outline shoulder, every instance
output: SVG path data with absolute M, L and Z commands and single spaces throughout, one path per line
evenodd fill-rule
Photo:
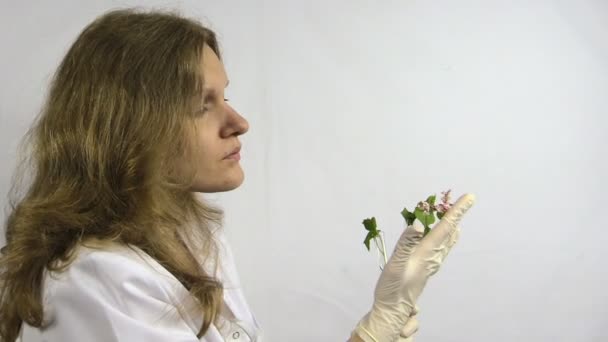
M 99 342 L 148 341 L 152 342 L 169 341 L 200 341 L 196 336 L 203 318 L 194 300 L 180 282 L 150 256 L 137 248 L 121 245 L 105 245 L 98 247 L 78 246 L 70 263 L 61 271 L 47 272 L 44 277 L 43 296 L 44 319 L 45 323 L 44 328 L 35 328 L 24 324 L 22 331 L 22 341 L 92 341 Z
M 48 288 L 54 293 L 64 290 L 72 291 L 96 289 L 96 293 L 110 295 L 118 289 L 129 291 L 134 288 L 146 289 L 153 292 L 163 289 L 167 290 L 181 285 L 177 279 L 150 256 L 136 247 L 118 244 L 105 244 L 101 246 L 89 246 L 81 245 L 77 247 L 73 260 L 61 271 L 55 271 L 47 273 Z
M 79 246 L 71 263 L 62 272 L 50 272 L 46 274 L 43 294 L 45 318 L 48 323 L 61 325 L 69 321 L 80 321 L 93 322 L 113 328 L 128 321 L 173 326 L 179 321 L 194 330 L 200 325 L 198 319 L 185 319 L 183 310 L 195 310 L 195 305 L 186 288 L 169 272 L 151 257 L 139 249 L 131 246 L 114 244 L 101 247 L 91 247 Z
M 60 272 L 47 272 L 44 277 L 43 304 L 46 323 L 43 328 L 35 328 L 24 324 L 22 331 L 22 341 L 79 341 L 102 342 L 147 341 L 151 342 L 172 341 L 194 342 L 199 340 L 196 336 L 202 321 L 202 314 L 195 312 L 195 303 L 186 290 L 172 275 L 149 256 L 132 246 L 112 245 L 99 248 L 79 246 L 71 262 Z

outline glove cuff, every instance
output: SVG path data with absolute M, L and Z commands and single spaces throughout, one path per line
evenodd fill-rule
M 357 324 L 353 332 L 357 334 L 364 342 L 392 342 L 398 339 L 401 328 L 404 326 L 405 322 L 400 319 L 387 317 L 389 315 L 381 315 L 377 313 L 375 309 L 373 309 L 365 315 Z

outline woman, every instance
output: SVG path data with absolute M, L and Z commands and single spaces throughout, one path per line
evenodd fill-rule
M 120 10 L 107 13 L 86 27 L 71 47 L 55 73 L 44 109 L 27 136 L 28 156 L 22 167 L 31 167 L 31 183 L 21 195 L 16 192 L 6 226 L 7 243 L 0 258 L 0 342 L 19 341 L 261 341 L 261 331 L 240 290 L 230 250 L 220 230 L 222 211 L 205 203 L 195 194 L 228 191 L 239 187 L 244 177 L 239 162 L 240 136 L 248 131 L 248 122 L 223 99 L 228 80 L 214 33 L 195 21 L 169 13 Z M 415 304 L 429 276 L 435 273 L 459 235 L 458 222 L 475 199 L 470 195 L 463 196 L 424 240 L 420 230 L 411 226 L 404 231 L 376 286 L 373 306 L 352 331 L 350 341 L 379 341 L 410 340 L 417 327 Z

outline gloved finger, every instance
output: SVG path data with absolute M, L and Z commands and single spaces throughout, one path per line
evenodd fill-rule
M 396 245 L 390 258 L 391 260 L 395 259 L 402 261 L 406 261 L 412 253 L 423 237 L 424 228 L 420 222 L 415 221 L 412 225 L 408 226 L 401 235 Z
M 401 337 L 401 336 L 396 340 L 399 342 L 412 342 L 414 341 L 413 336 L 407 337 Z
M 450 236 L 448 241 L 445 246 L 446 247 L 438 248 L 438 250 L 440 254 L 440 263 L 443 263 L 454 245 L 456 244 L 459 239 L 461 231 L 459 227 L 457 227 L 453 234 Z
M 405 325 L 400 332 L 400 339 L 410 338 L 411 337 L 417 332 L 419 328 L 419 324 L 418 320 L 416 316 L 411 316 L 408 320 Z
M 461 230 L 459 226 L 457 226 L 454 232 L 450 238 L 447 244 L 447 248 L 450 249 L 458 242 L 460 236 Z
M 415 304 L 413 309 L 411 313 L 410 312 L 410 317 L 414 316 L 418 314 L 420 310 L 419 306 L 416 304 Z
M 443 246 L 445 242 L 449 240 L 455 232 L 463 216 L 472 206 L 475 202 L 475 195 L 471 194 L 464 194 L 457 201 L 446 213 L 440 221 L 427 235 L 421 243 L 427 247 L 437 246 L 435 247 Z
M 444 243 L 438 246 L 431 246 L 425 245 L 425 247 L 430 247 L 426 249 L 421 249 L 422 258 L 426 261 L 428 274 L 430 276 L 436 274 L 448 255 L 452 248 L 458 240 L 460 235 L 460 228 L 457 226 L 452 235 L 448 237 L 448 240 Z

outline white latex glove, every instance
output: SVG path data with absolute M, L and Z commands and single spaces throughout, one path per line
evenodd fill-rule
M 413 336 L 418 330 L 419 325 L 418 321 L 417 314 L 419 310 L 418 306 L 416 305 L 413 312 L 410 315 L 405 325 L 401 330 L 397 342 L 413 342 L 414 340 Z
M 437 272 L 449 251 L 458 239 L 459 233 L 458 225 L 462 217 L 475 202 L 475 196 L 471 194 L 465 194 L 459 198 L 452 207 L 427 235 L 423 240 L 423 231 L 418 224 L 408 226 L 402 234 L 388 262 L 384 268 L 376 285 L 372 309 L 359 322 L 353 331 L 366 342 L 392 342 L 397 340 L 401 332 L 415 308 L 415 303 L 422 292 L 429 278 Z

